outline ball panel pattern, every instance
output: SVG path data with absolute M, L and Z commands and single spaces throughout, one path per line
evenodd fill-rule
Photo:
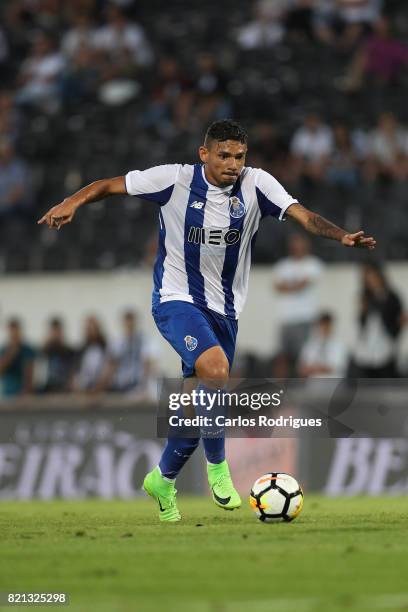
M 303 492 L 296 479 L 289 475 L 284 473 L 271 472 L 265 474 L 256 480 L 251 491 L 250 498 L 250 505 L 259 519 L 263 522 L 275 522 L 282 521 L 289 522 L 295 519 L 301 511 L 303 506 Z

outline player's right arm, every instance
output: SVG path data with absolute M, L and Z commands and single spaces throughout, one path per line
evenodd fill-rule
M 39 225 L 45 223 L 50 227 L 59 228 L 66 224 L 71 222 L 76 212 L 80 206 L 103 199 L 108 196 L 115 195 L 130 195 L 153 201 L 164 206 L 170 198 L 181 167 L 178 163 L 153 167 L 145 170 L 133 170 L 123 176 L 95 181 L 53 207 L 38 221 Z
M 98 180 L 86 186 L 60 203 L 49 209 L 38 222 L 39 225 L 45 223 L 50 227 L 55 227 L 58 229 L 64 225 L 71 222 L 78 208 L 83 205 L 103 199 L 108 196 L 122 194 L 127 194 L 125 179 L 124 175 L 118 177 Z

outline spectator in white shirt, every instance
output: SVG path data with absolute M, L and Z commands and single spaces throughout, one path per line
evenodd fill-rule
M 80 352 L 79 368 L 74 383 L 75 390 L 90 393 L 94 393 L 99 391 L 98 384 L 106 363 L 106 351 L 107 343 L 100 321 L 93 315 L 85 319 L 84 342 Z
M 311 334 L 305 343 L 301 351 L 298 365 L 299 375 L 303 377 L 326 378 L 340 378 L 344 376 L 346 372 L 347 362 L 347 352 L 345 347 L 341 341 L 337 338 L 334 332 L 334 316 L 327 312 L 320 315 Z
M 88 14 L 81 13 L 73 17 L 73 21 L 74 25 L 62 36 L 61 49 L 64 55 L 69 59 L 73 59 L 82 48 L 95 49 L 96 29 Z
M 285 32 L 283 21 L 287 11 L 293 4 L 292 0 L 259 0 L 255 3 L 254 10 L 254 20 L 250 22 L 239 30 L 237 38 L 237 42 L 242 49 L 250 50 L 273 46 L 279 43 L 283 39 Z
M 299 234 L 294 234 L 289 237 L 288 250 L 290 255 L 277 263 L 274 269 L 275 282 L 273 287 L 277 293 L 276 300 L 276 314 L 280 327 L 280 351 L 287 362 L 290 373 L 294 374 L 294 368 L 299 356 L 299 352 L 306 339 L 317 316 L 319 308 L 318 293 L 318 286 L 323 268 L 321 261 L 316 257 L 310 254 L 310 243 L 306 236 Z
M 359 313 L 359 329 L 354 348 L 354 356 L 355 376 L 365 378 L 393 378 L 399 375 L 397 363 L 398 348 L 404 320 L 403 313 L 403 305 L 399 296 L 391 286 L 384 272 L 380 266 L 372 263 L 364 265 L 362 282 L 363 286 L 360 298 Z
M 343 22 L 347 24 L 372 24 L 379 18 L 382 4 L 382 0 L 337 0 L 336 2 L 338 15 Z
M 380 17 L 383 0 L 320 0 L 316 8 L 316 21 L 318 36 L 324 42 L 345 49 L 352 49 L 361 39 L 365 32 L 366 34 L 375 22 Z
M 363 165 L 365 178 L 373 182 L 378 178 L 385 178 L 391 180 L 406 180 L 408 177 L 408 131 L 399 124 L 395 116 L 391 113 L 382 113 L 378 120 L 377 127 L 370 133 L 368 141 L 368 154 Z
M 123 313 L 122 318 L 122 326 L 123 330 L 122 337 L 111 345 L 108 351 L 108 361 L 98 386 L 100 390 L 107 390 L 121 392 L 129 392 L 150 391 L 151 383 L 156 376 L 156 363 L 157 351 L 152 341 L 148 338 L 138 329 L 136 313 L 130 310 Z
M 304 177 L 316 181 L 322 180 L 326 171 L 330 156 L 333 150 L 333 138 L 331 129 L 326 125 L 322 123 L 320 116 L 315 113 L 310 113 L 305 119 L 303 125 L 294 134 L 291 144 L 291 150 L 293 161 L 293 173 L 295 178 Z
M 94 41 L 95 47 L 106 55 L 108 61 L 114 63 L 124 69 L 130 64 L 134 66 L 144 68 L 150 66 L 153 60 L 153 54 L 149 43 L 141 26 L 133 22 L 129 21 L 123 12 L 119 7 L 113 5 L 108 8 L 108 24 L 96 30 Z
M 44 33 L 41 33 L 36 36 L 30 53 L 23 63 L 21 69 L 18 79 L 21 86 L 17 94 L 16 99 L 17 103 L 24 105 L 30 105 L 37 106 L 46 112 L 56 112 L 59 107 L 60 96 L 59 85 L 65 66 L 65 62 L 61 53 L 56 50 L 54 42 L 52 38 Z

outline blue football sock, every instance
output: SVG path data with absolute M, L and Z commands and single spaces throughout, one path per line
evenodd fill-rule
M 221 463 L 225 458 L 225 431 L 222 425 L 217 425 L 215 421 L 216 416 L 225 415 L 225 408 L 222 403 L 216 400 L 211 410 L 207 410 L 209 403 L 209 399 L 205 399 L 200 405 L 198 411 L 201 415 L 205 415 L 212 418 L 212 425 L 201 429 L 201 434 L 206 457 L 207 461 L 214 464 Z M 205 394 L 205 398 L 209 398 L 207 394 L 216 394 L 216 398 L 222 397 L 223 391 L 211 389 L 201 384 L 197 387 L 197 391 L 203 390 Z
M 198 446 L 199 442 L 199 438 L 183 438 L 169 437 L 161 458 L 159 465 L 160 470 L 163 476 L 170 479 L 175 479 L 182 468 Z
M 220 463 L 225 460 L 225 437 L 220 438 L 203 438 L 203 444 L 207 461 L 210 463 L 216 464 Z

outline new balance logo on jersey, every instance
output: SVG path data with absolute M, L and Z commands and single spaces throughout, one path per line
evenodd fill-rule
M 191 226 L 188 235 L 188 242 L 196 244 L 204 244 L 220 246 L 221 245 L 235 245 L 240 239 L 240 231 L 236 229 L 213 229 Z
M 190 206 L 191 208 L 200 209 L 204 206 L 204 204 L 203 202 L 195 201 Z

